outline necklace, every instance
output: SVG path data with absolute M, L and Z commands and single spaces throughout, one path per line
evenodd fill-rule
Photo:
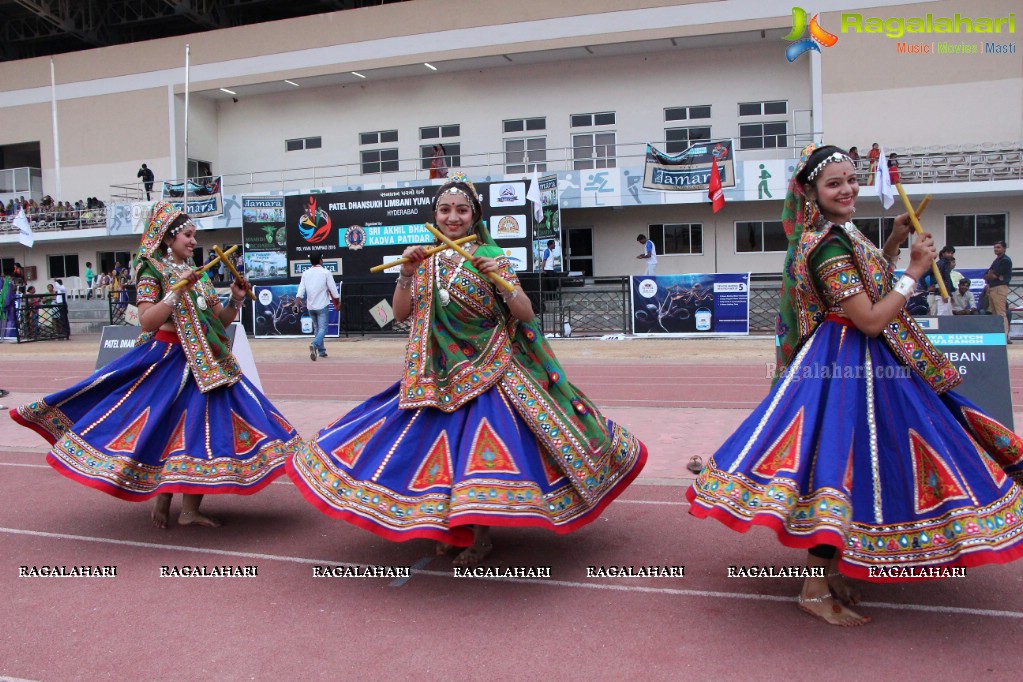
M 453 268 L 446 286 L 443 286 L 443 281 L 440 275 L 441 271 L 441 267 L 440 256 L 443 255 L 448 258 L 454 258 L 454 253 L 452 249 L 447 249 L 437 256 L 437 262 L 435 268 L 435 279 L 438 292 L 438 298 L 441 306 L 444 307 L 450 304 L 450 295 L 449 290 L 453 284 L 466 260 L 464 256 L 460 256 L 461 260 L 457 266 Z
M 179 278 L 185 273 L 192 269 L 186 262 L 177 262 L 165 256 L 160 258 L 160 262 L 166 266 L 170 270 Z M 201 310 L 206 310 L 208 306 L 206 298 L 201 291 L 196 291 L 196 298 L 195 303 L 197 308 Z

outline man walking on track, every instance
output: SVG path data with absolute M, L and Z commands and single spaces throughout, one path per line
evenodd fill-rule
M 311 267 L 302 274 L 296 298 L 300 302 L 307 297 L 306 306 L 313 321 L 314 340 L 310 345 L 310 359 L 314 361 L 319 357 L 324 358 L 328 356 L 324 344 L 324 338 L 327 330 L 328 316 L 328 306 L 332 300 L 337 305 L 338 291 L 332 275 L 329 271 L 322 267 L 322 255 L 314 253 L 310 257 Z

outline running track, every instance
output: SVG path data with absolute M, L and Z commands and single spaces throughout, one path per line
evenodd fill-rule
M 551 580 L 453 578 L 449 559 L 433 557 L 431 542 L 391 543 L 320 514 L 301 499 L 289 482 L 280 480 L 253 497 L 209 497 L 203 508 L 226 521 L 222 530 L 180 528 L 159 532 L 148 525 L 148 506 L 122 502 L 75 484 L 44 465 L 42 440 L 4 418 L 0 423 L 0 676 L 29 680 L 167 679 L 331 679 L 516 678 L 729 680 L 733 679 L 852 680 L 900 677 L 908 680 L 1019 679 L 1014 652 L 1023 642 L 1023 563 L 971 569 L 967 578 L 915 584 L 867 585 L 864 609 L 876 622 L 853 632 L 820 625 L 794 607 L 798 579 L 728 579 L 728 565 L 793 565 L 802 561 L 803 553 L 783 548 L 762 528 L 741 536 L 714 522 L 690 518 L 683 496 L 690 454 L 709 455 L 767 391 L 768 342 L 759 358 L 743 353 L 722 362 L 677 357 L 668 346 L 635 341 L 641 357 L 604 359 L 558 350 L 571 380 L 586 391 L 608 415 L 634 429 L 650 446 L 651 460 L 640 479 L 592 525 L 568 537 L 532 530 L 496 530 L 491 566 L 551 566 Z M 293 352 L 255 350 L 264 390 L 306 436 L 360 400 L 387 386 L 400 372 L 400 349 L 381 358 L 353 352 L 354 346 L 333 344 L 328 362 L 300 362 L 304 346 L 295 343 Z M 33 349 L 0 347 L 0 384 L 13 392 L 4 402 L 12 406 L 71 383 L 91 371 L 94 354 L 85 342 L 80 349 L 47 359 L 47 343 Z M 410 580 L 313 578 L 312 566 L 349 564 L 416 567 Z M 117 578 L 18 578 L 19 565 L 117 565 Z M 258 565 L 257 578 L 159 578 L 161 565 Z M 685 565 L 685 578 L 587 578 L 586 566 Z M 1013 385 L 1022 386 L 1021 367 L 1012 365 Z

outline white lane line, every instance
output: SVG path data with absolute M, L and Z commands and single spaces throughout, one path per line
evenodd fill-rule
M 0 533 L 55 539 L 118 545 L 143 548 L 234 557 L 246 559 L 260 559 L 314 565 L 337 566 L 367 569 L 372 565 L 366 564 L 258 553 L 143 542 L 0 527 Z M 723 592 L 719 591 L 625 585 L 599 582 L 583 582 L 562 580 L 506 577 L 474 577 L 473 580 L 527 584 L 649 594 L 757 601 L 768 601 L 792 603 L 796 600 L 789 596 Z M 863 607 L 948 614 L 1003 618 L 1023 620 L 1023 612 L 922 604 L 878 602 L 860 602 Z M 413 569 L 413 574 L 454 579 L 453 571 L 444 571 Z

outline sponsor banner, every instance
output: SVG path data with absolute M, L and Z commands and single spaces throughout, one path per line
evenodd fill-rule
M 650 189 L 664 191 L 692 191 L 708 189 L 713 160 L 717 159 L 722 188 L 736 186 L 734 157 L 731 139 L 695 145 L 676 155 L 669 155 L 659 151 L 651 145 L 647 145 L 643 187 Z
M 242 235 L 245 271 L 249 279 L 264 280 L 285 280 L 288 276 L 287 247 L 287 238 L 285 224 L 284 199 L 278 196 L 247 196 L 242 198 Z
M 534 226 L 534 239 L 541 239 L 546 240 L 552 238 L 560 241 L 561 220 L 559 198 L 558 176 L 553 174 L 540 177 L 539 188 L 541 199 L 541 205 L 543 213 L 543 220 Z
M 282 285 L 265 286 L 255 285 L 254 292 L 256 297 L 254 323 L 254 338 L 288 337 L 293 338 L 307 338 L 311 341 L 314 335 L 312 318 L 304 304 L 300 304 L 296 299 L 298 284 L 284 284 Z M 340 336 L 339 330 L 340 313 L 332 305 L 328 310 L 328 326 L 326 337 L 335 338 Z
M 202 178 L 202 182 L 196 182 L 192 179 L 187 180 L 188 198 L 188 208 L 184 209 L 185 182 L 162 182 L 162 198 L 179 210 L 183 210 L 194 218 L 219 215 L 224 211 L 221 176 Z
M 680 274 L 631 277 L 632 305 L 633 313 L 632 332 L 641 336 L 749 335 L 749 273 Z

